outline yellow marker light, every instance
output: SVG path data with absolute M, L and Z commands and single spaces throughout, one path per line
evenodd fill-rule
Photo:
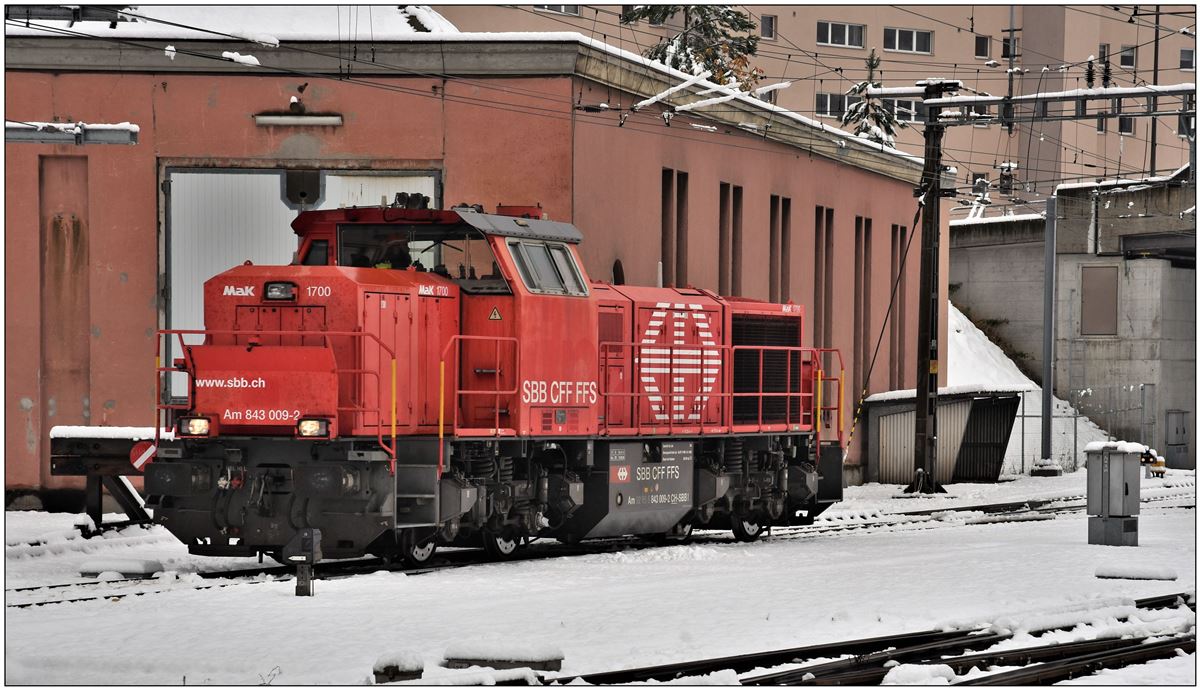
M 297 431 L 299 436 L 306 437 L 323 437 L 328 435 L 328 424 L 326 420 L 322 419 L 301 419 L 297 425 Z
M 182 420 L 182 430 L 184 435 L 193 436 L 205 436 L 209 434 L 210 428 L 210 423 L 209 419 L 201 417 L 193 417 Z

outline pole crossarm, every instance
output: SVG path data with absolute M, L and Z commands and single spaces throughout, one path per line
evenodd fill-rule
M 924 100 L 925 105 L 943 108 L 964 105 L 998 105 L 1006 103 L 1014 104 L 1088 100 L 1107 100 L 1145 96 L 1179 96 L 1196 95 L 1196 83 L 1182 83 L 1171 85 L 1149 85 L 1138 87 L 1116 87 L 1068 90 L 1068 91 L 1027 94 L 1010 98 L 994 96 L 949 96 Z

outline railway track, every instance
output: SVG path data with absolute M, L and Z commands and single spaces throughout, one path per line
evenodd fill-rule
M 878 519 L 844 524 L 818 524 L 774 529 L 771 534 L 772 541 L 811 538 L 828 534 L 903 526 L 913 529 L 933 529 L 944 523 L 940 516 L 956 513 L 983 513 L 986 517 L 959 524 L 990 524 L 1052 518 L 1061 513 L 1079 512 L 1086 504 L 1062 503 L 1078 500 L 1078 495 L 1048 499 L 931 509 L 889 514 Z M 131 591 L 115 590 L 111 592 L 6 603 L 6 608 L 27 608 L 48 605 L 120 599 L 182 590 L 224 588 L 232 585 L 284 580 L 293 576 L 293 568 L 283 565 L 196 572 L 200 579 L 232 581 L 186 587 L 153 587 L 163 581 L 157 578 L 132 578 L 25 586 L 5 589 L 6 593 L 31 593 L 43 590 L 62 590 L 70 588 L 98 589 L 107 586 L 127 586 Z M 436 562 L 420 568 L 401 568 L 378 557 L 317 563 L 316 574 L 319 579 L 334 579 L 391 569 L 399 570 L 408 575 L 422 575 L 492 562 L 480 560 L 482 552 L 472 549 L 442 551 Z M 505 563 L 600 554 L 659 547 L 637 538 L 618 538 L 576 545 L 532 543 Z M 692 542 L 722 544 L 734 543 L 728 536 L 711 536 L 700 533 L 692 537 Z M 1142 500 L 1147 503 L 1189 497 L 1185 493 Z
M 896 663 L 949 665 L 958 676 L 978 668 L 1009 664 L 1051 664 L 1037 671 L 1032 667 L 1015 671 L 974 678 L 962 684 L 1028 684 L 1038 682 L 1034 677 L 1054 678 L 1056 673 L 1091 673 L 1107 664 L 1126 664 L 1173 654 L 1176 648 L 1194 652 L 1195 640 L 1194 629 L 1175 638 L 1145 644 L 1148 638 L 1091 640 L 1077 643 L 1048 645 L 961 656 L 967 650 L 984 648 L 1012 637 L 1012 633 L 979 628 L 956 631 L 930 630 L 801 647 L 588 674 L 548 678 L 547 683 L 566 684 L 578 681 L 594 684 L 661 682 L 731 670 L 742 675 L 761 669 L 833 657 L 834 661 L 741 677 L 742 685 L 857 685 L 878 684 Z M 1134 601 L 1138 609 L 1176 608 L 1184 602 L 1195 612 L 1194 593 L 1173 593 Z

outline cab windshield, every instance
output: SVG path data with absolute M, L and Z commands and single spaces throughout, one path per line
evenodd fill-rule
M 511 292 L 499 270 L 490 244 L 480 231 L 467 225 L 450 226 L 436 225 L 376 225 L 355 224 L 338 226 L 338 266 L 424 271 L 435 273 L 455 281 L 466 292 Z

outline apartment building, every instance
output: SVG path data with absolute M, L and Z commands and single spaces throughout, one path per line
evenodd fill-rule
M 834 127 L 847 106 L 846 89 L 867 77 L 866 59 L 873 48 L 882 62 L 876 77 L 886 86 L 906 86 L 926 77 L 958 78 L 975 91 L 995 95 L 1014 94 L 1086 88 L 1087 58 L 1095 57 L 1094 86 L 1102 86 L 1104 60 L 1108 58 L 1113 86 L 1195 82 L 1195 6 L 1157 6 L 1066 5 L 986 5 L 895 6 L 891 5 L 742 5 L 756 21 L 762 38 L 754 64 L 763 71 L 763 85 L 788 80 L 793 84 L 765 97 L 793 111 L 825 120 Z M 950 127 L 944 145 L 945 164 L 957 167 L 957 182 L 966 193 L 981 176 L 990 182 L 992 204 L 1034 202 L 1052 193 L 1058 183 L 1174 171 L 1189 159 L 1189 142 L 1181 137 L 1178 117 L 1123 118 L 1025 124 L 1009 129 L 996 125 Z M 437 8 L 462 31 L 575 31 L 638 53 L 680 27 L 619 23 L 623 5 L 441 6 Z M 922 148 L 922 126 L 900 129 L 896 147 L 920 155 Z M 890 100 L 899 120 L 917 121 L 920 117 L 918 101 Z M 1125 101 L 1125 109 L 1144 109 L 1144 101 Z

